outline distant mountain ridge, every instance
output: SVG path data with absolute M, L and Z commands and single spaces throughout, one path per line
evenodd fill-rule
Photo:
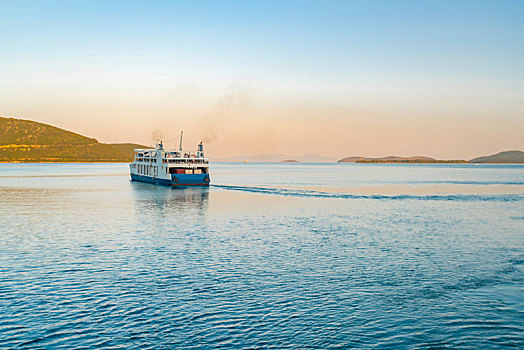
M 282 162 L 288 160 L 295 160 L 299 162 L 308 163 L 316 163 L 335 162 L 337 158 L 332 158 L 313 153 L 309 153 L 301 156 L 292 156 L 284 154 L 263 154 L 259 155 L 251 156 L 238 155 L 230 158 L 222 159 L 211 159 L 215 161 L 234 162 L 240 162 L 244 161 L 253 162 Z
M 0 117 L 0 162 L 127 162 L 132 161 L 134 155 L 132 151 L 136 148 L 145 148 L 146 146 L 131 143 L 109 144 L 99 143 L 96 139 L 91 138 L 46 124 L 28 120 Z

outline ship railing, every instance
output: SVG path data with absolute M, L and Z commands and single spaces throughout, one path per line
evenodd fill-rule
M 163 163 L 185 164 L 208 164 L 209 162 L 208 160 L 204 159 L 200 159 L 182 158 L 163 158 Z

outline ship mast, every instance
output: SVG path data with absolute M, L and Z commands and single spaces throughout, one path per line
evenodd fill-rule
M 182 145 L 183 131 L 181 131 L 180 140 L 179 151 L 182 151 Z

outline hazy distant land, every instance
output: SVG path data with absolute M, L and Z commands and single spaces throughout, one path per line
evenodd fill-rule
M 327 157 L 314 153 L 311 153 L 300 156 L 281 154 L 265 154 L 250 156 L 242 155 L 238 155 L 233 157 L 227 158 L 222 158 L 212 159 L 213 161 L 236 162 L 241 162 L 245 161 L 252 162 L 288 162 L 293 161 L 305 163 L 333 163 L 337 161 L 337 158 L 331 157 Z
M 474 163 L 524 163 L 524 152 L 518 151 L 508 151 L 489 156 L 481 157 L 470 160 L 442 160 L 424 156 L 401 157 L 397 156 L 390 156 L 378 158 L 372 158 L 360 156 L 356 156 L 346 157 L 337 161 L 335 158 L 330 158 L 315 154 L 308 154 L 298 157 L 294 157 L 283 154 L 267 154 L 252 156 L 237 156 L 225 159 L 212 159 L 216 161 L 235 162 L 243 161 L 254 162 L 274 162 L 289 163 L 293 162 L 312 163 L 322 163 L 331 162 L 346 163 L 434 163 L 447 164 Z
M 379 158 L 369 158 L 356 156 L 343 158 L 337 162 L 342 163 L 469 163 L 465 160 L 440 160 L 428 157 L 423 156 L 403 157 L 394 156 L 390 156 Z
M 133 158 L 133 149 L 138 148 L 147 148 L 147 146 L 130 143 L 108 144 L 100 143 L 95 139 L 49 125 L 28 120 L 0 117 L 0 162 L 131 162 Z M 524 163 L 524 151 L 514 150 L 476 158 L 469 161 L 465 160 L 440 160 L 423 156 L 404 157 L 392 156 L 377 158 L 371 158 L 359 156 L 346 157 L 337 161 L 341 163 Z M 226 159 L 211 159 L 216 161 L 282 162 L 287 163 L 303 162 L 308 163 L 316 163 L 337 162 L 336 158 L 327 157 L 316 154 L 306 154 L 302 156 L 291 156 L 283 154 L 264 154 L 252 156 L 237 156 Z

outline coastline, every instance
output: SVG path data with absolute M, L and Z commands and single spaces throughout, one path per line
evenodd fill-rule
M 271 162 L 257 162 L 253 161 L 248 163 L 255 164 L 264 164 L 262 163 L 280 164 L 284 165 L 289 163 L 312 164 L 406 164 L 404 165 L 413 164 L 458 164 L 481 165 L 489 164 L 490 165 L 498 164 L 505 165 L 524 165 L 524 163 L 498 162 L 486 162 L 480 163 L 464 161 L 447 161 L 425 162 L 403 161 L 368 161 L 346 162 L 320 162 L 322 163 L 314 162 L 281 162 L 277 161 Z M 102 161 L 98 160 L 94 161 L 86 160 L 66 160 L 62 161 L 58 160 L 50 161 L 0 161 L 0 164 L 82 164 L 86 163 L 93 164 L 106 164 L 127 163 L 131 163 L 133 160 L 124 160 Z M 238 161 L 211 161 L 215 163 L 245 163 Z

